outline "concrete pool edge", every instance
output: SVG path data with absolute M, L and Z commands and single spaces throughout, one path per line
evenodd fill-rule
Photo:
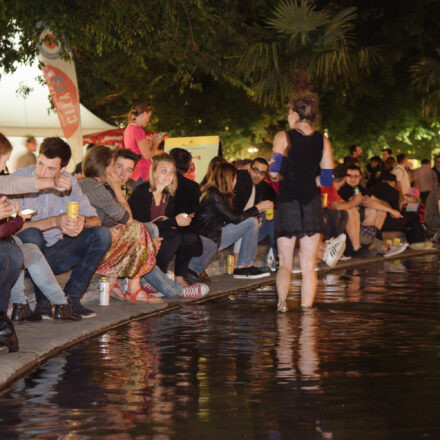
M 78 322 L 60 322 L 46 321 L 17 323 L 16 329 L 20 345 L 20 352 L 0 355 L 0 394 L 4 391 L 11 383 L 28 373 L 49 359 L 64 350 L 84 340 L 125 324 L 179 308 L 185 306 L 204 302 L 240 291 L 244 291 L 271 284 L 276 280 L 273 273 L 270 277 L 254 280 L 237 280 L 227 275 L 221 275 L 213 277 L 210 293 L 205 298 L 194 300 L 173 300 L 160 304 L 130 304 L 112 300 L 110 307 L 101 307 L 95 304 L 89 304 L 99 313 L 96 318 L 82 320 Z M 333 267 L 326 267 L 319 270 L 319 274 L 359 267 L 376 262 L 413 258 L 424 255 L 440 253 L 440 249 L 432 249 L 423 251 L 408 251 L 398 256 L 386 258 L 381 256 L 365 259 L 347 260 Z

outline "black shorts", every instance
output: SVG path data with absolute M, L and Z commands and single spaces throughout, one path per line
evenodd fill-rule
M 318 195 L 308 203 L 301 203 L 299 200 L 278 202 L 276 207 L 277 211 L 277 219 L 275 232 L 277 238 L 282 237 L 296 237 L 301 238 L 305 236 L 310 236 L 323 232 L 323 214 L 321 197 Z

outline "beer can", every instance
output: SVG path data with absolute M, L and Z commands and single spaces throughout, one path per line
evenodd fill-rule
M 328 193 L 323 193 L 322 196 L 322 204 L 323 208 L 326 208 L 327 207 L 328 199 Z
M 358 195 L 360 192 L 359 188 L 356 186 L 354 189 L 354 195 Z
M 274 217 L 273 208 L 268 208 L 270 209 L 265 210 L 265 218 L 268 222 L 269 221 L 273 220 Z
M 67 205 L 67 216 L 72 218 L 77 219 L 79 218 L 79 203 L 77 202 L 69 201 Z
M 227 256 L 227 262 L 226 273 L 229 274 L 233 274 L 234 272 L 234 256 L 235 255 L 231 254 Z
M 110 288 L 108 279 L 105 277 L 101 277 L 99 284 L 99 305 L 102 306 L 107 306 L 109 305 L 110 297 Z
M 401 243 L 401 239 L 397 237 L 394 237 L 393 242 L 394 245 L 400 245 Z

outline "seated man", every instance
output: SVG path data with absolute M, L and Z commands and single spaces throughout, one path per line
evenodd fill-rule
M 17 234 L 24 243 L 33 243 L 37 245 L 45 256 L 54 274 L 60 274 L 72 269 L 72 274 L 64 289 L 74 313 L 85 318 L 96 316 L 96 313 L 83 306 L 80 301 L 95 270 L 111 243 L 111 234 L 107 228 L 102 227 L 96 212 L 82 192 L 75 178 L 71 176 L 72 184 L 71 192 L 61 192 L 57 190 L 41 190 L 35 193 L 19 196 L 15 199 L 19 204 L 21 209 L 31 208 L 37 210 L 37 214 L 30 221 L 25 223 L 22 230 Z M 16 171 L 15 175 L 43 177 L 54 177 L 60 173 L 70 176 L 64 172 L 71 157 L 71 151 L 69 145 L 60 138 L 55 137 L 45 139 L 41 145 L 36 165 Z M 52 309 L 40 290 L 34 285 L 37 303 L 34 314 L 44 317 L 52 318 Z M 66 216 L 68 202 L 79 202 L 79 215 L 77 219 Z
M 362 200 L 360 206 L 361 221 L 363 226 L 374 226 L 379 232 L 382 228 L 387 214 L 388 212 L 392 217 L 397 218 L 401 216 L 399 211 L 393 209 L 385 203 L 374 197 L 369 197 L 365 188 L 360 184 L 361 176 L 360 169 L 356 166 L 350 166 L 347 170 L 347 176 L 346 183 L 339 189 L 338 193 L 345 201 L 349 201 L 356 193 L 362 194 Z
M 358 207 L 362 202 L 362 194 L 355 194 L 349 201 L 344 201 L 338 193 L 342 186 L 344 186 L 346 182 L 347 170 L 344 165 L 338 165 L 333 171 L 333 184 L 330 186 L 325 186 L 321 187 L 321 192 L 327 199 L 327 207 L 330 209 L 346 211 L 348 216 L 346 226 L 346 231 L 347 235 L 350 240 L 353 250 L 352 257 L 365 257 L 370 255 L 369 249 L 361 247 L 360 236 L 360 225 L 361 225 Z
M 349 166 L 347 170 L 347 183 L 340 188 L 338 192 L 341 197 L 346 201 L 352 200 L 356 193 L 362 194 L 362 201 L 358 208 L 359 209 L 361 224 L 360 237 L 362 245 L 367 245 L 376 249 L 379 253 L 388 256 L 395 255 L 405 250 L 407 245 L 402 245 L 399 247 L 394 246 L 389 252 L 385 253 L 388 250 L 386 244 L 377 239 L 377 232 L 381 230 L 385 221 L 387 214 L 394 218 L 401 218 L 401 213 L 397 210 L 392 209 L 389 205 L 374 197 L 369 197 L 365 188 L 360 184 L 361 176 L 359 167 L 355 166 Z
M 399 211 L 399 201 L 400 195 L 398 190 L 396 189 L 397 181 L 395 174 L 388 172 L 384 172 L 382 175 L 382 181 L 374 186 L 371 193 L 372 197 L 386 203 L 394 211 L 388 212 L 382 229 L 384 231 L 401 231 L 405 233 L 408 243 L 425 242 L 424 230 L 420 223 L 417 212 L 406 212 L 397 217 L 394 212 Z
M 269 236 L 271 247 L 270 253 L 272 257 L 273 264 L 277 255 L 275 235 L 275 223 L 273 215 L 273 205 L 276 195 L 274 189 L 267 184 L 264 180 L 268 174 L 269 164 L 264 158 L 254 158 L 251 163 L 248 175 L 243 171 L 239 171 L 235 187 L 234 208 L 235 213 L 239 214 L 261 202 L 266 204 L 266 209 L 272 209 L 272 218 L 266 219 L 265 213 L 259 214 L 259 221 L 260 225 L 258 239 L 260 241 Z M 234 250 L 235 260 L 237 260 L 241 242 L 239 241 L 234 244 Z

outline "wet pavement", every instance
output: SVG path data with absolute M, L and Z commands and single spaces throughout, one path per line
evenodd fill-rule
M 51 359 L 44 365 L 11 385 L 0 397 L 0 439 L 375 439 L 440 439 L 440 291 L 439 254 L 406 260 L 384 261 L 367 266 L 324 274 L 320 278 L 316 307 L 308 311 L 299 310 L 298 280 L 293 281 L 288 314 L 274 313 L 276 299 L 274 286 L 218 298 L 204 304 L 191 304 L 166 314 L 131 323 L 82 342 Z

